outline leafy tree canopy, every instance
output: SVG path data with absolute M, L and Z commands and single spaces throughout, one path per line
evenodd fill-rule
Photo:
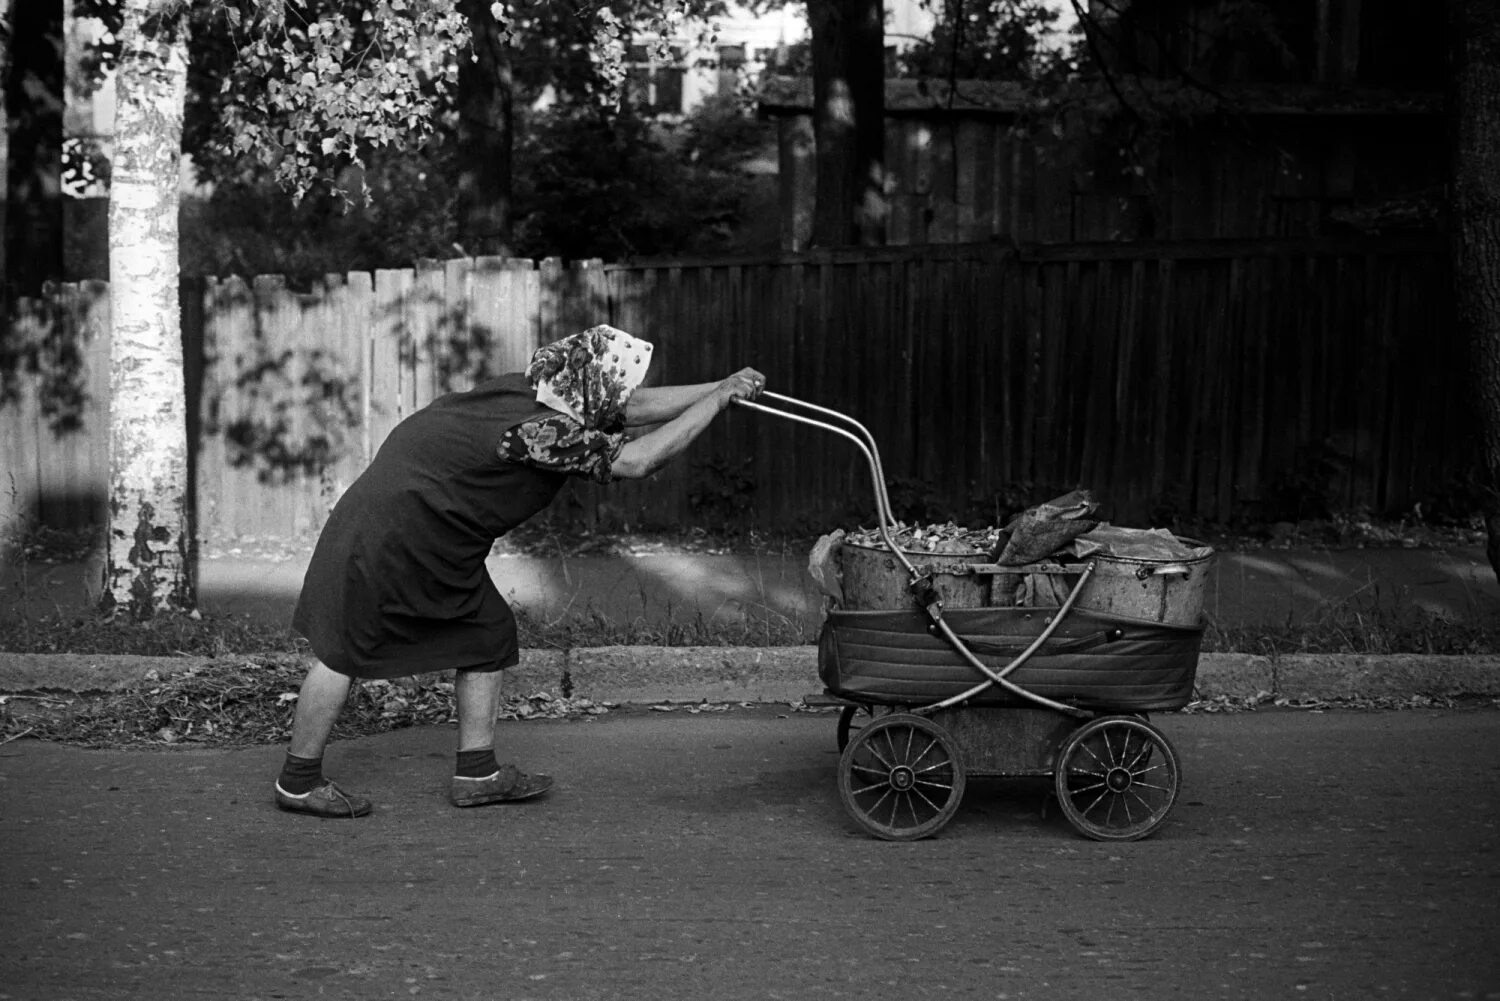
M 185 11 L 191 22 L 190 96 L 184 142 L 204 180 L 220 182 L 270 177 L 300 200 L 320 187 L 344 195 L 351 168 L 365 168 L 382 153 L 411 152 L 452 134 L 459 59 L 472 58 L 467 25 L 453 0 L 160 0 L 162 12 Z M 549 86 L 558 100 L 613 105 L 620 101 L 627 46 L 639 38 L 662 50 L 686 19 L 707 20 L 724 9 L 724 0 L 612 0 L 608 4 L 552 0 L 498 0 L 490 6 L 511 46 L 518 96 L 526 98 Z M 77 14 L 98 17 L 112 34 L 120 25 L 119 0 L 79 0 Z M 84 63 L 96 78 L 111 66 L 119 45 L 110 33 Z
M 1047 38 L 1057 32 L 1060 15 L 1056 7 L 1039 0 L 940 0 L 932 37 L 920 40 L 898 57 L 897 71 L 900 76 L 983 80 L 1042 81 L 1060 79 L 1074 68 L 1069 52 L 1063 48 L 1047 46 Z
M 743 171 L 745 161 L 763 152 L 773 140 L 774 126 L 743 115 L 732 99 L 714 99 L 671 129 L 626 109 L 608 113 L 593 105 L 560 105 L 523 115 L 515 152 L 514 231 L 511 252 L 517 256 L 622 259 L 634 256 L 770 251 L 777 245 L 774 178 L 756 178 Z M 355 183 L 371 188 L 370 202 L 345 212 L 337 197 L 318 191 L 296 204 L 269 180 L 218 185 L 209 198 L 185 201 L 182 229 L 184 266 L 204 275 L 283 273 L 305 280 L 329 272 L 407 266 L 420 257 L 449 257 L 459 252 L 451 144 L 436 144 L 414 154 L 378 154 Z

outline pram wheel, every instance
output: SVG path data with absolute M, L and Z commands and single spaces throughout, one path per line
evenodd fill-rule
M 1098 841 L 1129 841 L 1147 837 L 1167 818 L 1182 785 L 1177 754 L 1163 733 L 1138 717 L 1112 716 L 1096 719 L 1078 728 L 1063 742 L 1054 771 L 1055 794 L 1067 819 L 1082 835 Z
M 895 713 L 879 718 L 853 733 L 841 757 L 838 777 L 841 798 L 849 814 L 869 833 L 884 840 L 905 841 L 928 837 L 945 825 L 958 809 L 966 785 L 965 770 L 954 741 L 944 729 L 926 718 L 906 713 Z

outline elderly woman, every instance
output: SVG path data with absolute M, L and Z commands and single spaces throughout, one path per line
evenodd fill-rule
M 460 808 L 527 799 L 547 791 L 553 780 L 496 762 L 494 734 L 502 670 L 519 662 L 515 619 L 485 569 L 492 542 L 546 507 L 570 475 L 602 481 L 648 476 L 685 450 L 735 398 L 753 399 L 764 386 L 764 377 L 749 367 L 715 384 L 641 388 L 653 346 L 610 327 L 600 325 L 537 350 L 526 372 L 506 375 L 437 399 L 396 426 L 369 466 L 336 504 L 319 537 L 292 621 L 317 657 L 301 687 L 288 752 L 274 790 L 280 808 L 325 817 L 357 817 L 370 813 L 371 803 L 342 789 L 322 775 L 323 751 L 354 678 L 383 679 L 434 671 L 454 670 L 459 742 L 450 800 Z M 660 425 L 634 438 L 626 428 Z

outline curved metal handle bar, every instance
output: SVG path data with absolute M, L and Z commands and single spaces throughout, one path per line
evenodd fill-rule
M 855 434 L 842 428 L 817 420 L 743 399 L 734 399 L 735 403 L 742 407 L 821 429 L 841 436 L 854 443 L 866 457 L 876 489 L 879 527 L 880 533 L 887 546 L 903 565 L 914 580 L 921 576 L 912 563 L 896 544 L 891 534 L 886 512 L 882 509 L 884 484 L 880 476 L 880 465 L 875 451 Z
M 1054 618 L 1032 644 L 1000 672 L 992 671 L 975 656 L 941 617 L 941 602 L 924 608 L 946 640 L 987 679 L 970 690 L 931 706 L 914 710 L 918 714 L 930 713 L 965 700 L 993 685 L 998 685 L 1016 696 L 1072 716 L 1088 718 L 1092 713 L 1034 694 L 1007 680 L 1006 676 L 1026 662 L 1053 633 L 1071 608 L 1083 585 L 1095 570 L 1095 563 L 1088 563 L 1084 569 L 1078 582 Z M 797 406 L 844 422 L 859 430 L 859 435 L 832 424 L 743 399 L 732 400 L 739 406 L 837 434 L 854 443 L 864 455 L 869 465 L 875 489 L 880 534 L 888 547 L 906 569 L 914 583 L 922 576 L 894 541 L 889 528 L 893 523 L 877 446 L 869 431 L 860 423 L 838 412 L 776 393 L 762 392 L 761 396 L 792 406 Z
M 869 448 L 874 465 L 877 506 L 877 515 L 894 526 L 895 519 L 890 506 L 888 491 L 878 448 L 873 435 L 862 423 L 843 413 L 805 401 L 767 390 L 760 393 L 760 398 L 773 400 L 781 404 L 793 406 L 842 422 L 856 430 Z
M 1083 587 L 1096 569 L 1096 563 L 1090 562 L 1084 566 L 1078 581 L 1051 621 L 1032 643 L 1003 669 L 996 671 L 983 664 L 968 648 L 941 617 L 933 616 L 934 623 L 949 643 L 974 667 L 988 678 L 966 691 L 932 705 L 912 710 L 917 714 L 929 714 L 967 700 L 993 685 L 998 685 L 1011 694 L 1067 714 L 1088 719 L 1092 714 L 1084 710 L 1035 694 L 1007 680 L 1007 676 L 1024 664 L 1051 636 L 1072 608 Z

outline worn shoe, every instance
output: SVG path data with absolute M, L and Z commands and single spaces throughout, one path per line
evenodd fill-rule
M 371 812 L 372 805 L 369 800 L 347 793 L 330 780 L 304 794 L 296 795 L 283 790 L 278 781 L 275 791 L 275 802 L 280 809 L 329 818 L 352 818 L 364 816 Z
M 451 803 L 458 807 L 469 807 L 501 802 L 511 802 L 529 799 L 545 793 L 553 784 L 553 778 L 545 775 L 529 775 L 519 771 L 514 765 L 506 764 L 491 775 L 480 778 L 453 776 L 450 794 Z

